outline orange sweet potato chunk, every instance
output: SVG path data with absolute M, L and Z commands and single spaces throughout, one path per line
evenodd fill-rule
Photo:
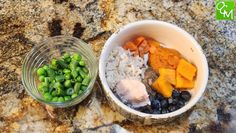
M 181 57 L 180 53 L 175 50 L 166 48 L 164 48 L 160 46 L 161 47 L 156 47 L 156 52 L 154 53 L 150 53 L 149 56 L 149 64 L 157 73 L 159 68 L 163 68 L 176 69 L 179 63 L 179 61 L 181 58 Z
M 185 78 L 191 81 L 192 81 L 195 75 L 197 70 L 196 67 L 187 61 L 183 59 L 182 58 L 179 62 L 178 66 L 177 67 L 177 72 L 183 76 Z
M 176 83 L 175 87 L 179 89 L 190 89 L 194 87 L 194 81 L 191 81 L 187 79 L 182 76 L 177 72 L 176 73 Z
M 176 71 L 173 69 L 164 68 L 160 68 L 159 71 L 160 76 L 164 77 L 164 79 L 173 85 L 177 84 L 176 83 Z
M 150 44 L 150 51 L 149 49 L 150 54 L 153 54 L 157 52 L 157 48 L 155 46 L 151 46 Z
M 137 49 L 137 47 L 133 42 L 129 41 L 127 42 L 122 46 L 125 50 L 136 51 Z
M 151 54 L 150 52 L 149 57 L 149 61 L 148 59 L 149 64 L 153 69 L 154 71 L 158 72 L 159 69 L 161 65 L 160 61 L 158 57 L 159 56 L 155 54 Z
M 167 98 L 171 97 L 173 89 L 170 83 L 167 82 L 164 78 L 165 77 L 160 76 L 158 79 L 153 82 L 152 86 L 157 92 L 161 94 L 165 97 Z

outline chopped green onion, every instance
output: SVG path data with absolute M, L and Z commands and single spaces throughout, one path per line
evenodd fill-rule
M 82 85 L 88 86 L 90 82 L 90 77 L 88 76 L 84 78 L 82 82 Z
M 81 83 L 75 83 L 74 88 L 74 90 L 77 94 L 79 92 L 81 85 Z
M 37 74 L 40 76 L 43 76 L 41 75 L 45 76 L 46 72 L 44 68 L 40 68 L 37 70 Z
M 79 62 L 80 67 L 81 66 L 85 66 L 85 62 L 82 60 L 80 61 Z
M 64 86 L 68 88 L 72 86 L 71 81 L 70 80 L 66 80 L 64 83 Z
M 64 98 L 63 97 L 59 97 L 58 100 L 58 102 L 64 102 Z
M 72 88 L 70 88 L 66 90 L 66 94 L 68 95 L 72 95 L 74 93 L 74 89 Z
M 71 97 L 72 99 L 78 96 L 79 95 L 75 93 L 71 95 Z
M 56 76 L 55 78 L 57 82 L 63 82 L 65 80 L 65 76 L 63 75 L 58 75 L 60 76 Z

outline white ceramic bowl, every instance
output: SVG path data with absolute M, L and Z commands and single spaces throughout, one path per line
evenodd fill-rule
M 104 91 L 109 102 L 113 109 L 119 112 L 127 118 L 133 121 L 138 122 L 144 124 L 150 124 L 164 122 L 172 119 L 182 114 L 194 106 L 203 94 L 207 84 L 208 78 L 208 66 L 206 58 L 202 51 L 201 47 L 192 36 L 182 29 L 172 24 L 160 21 L 152 20 L 145 20 L 131 23 L 121 28 L 116 32 L 112 34 L 112 35 L 106 42 L 103 49 L 100 57 L 99 66 L 99 74 L 101 82 L 103 86 Z M 121 45 L 128 41 L 132 38 L 140 35 L 150 37 L 162 43 L 167 47 L 175 49 L 181 53 L 185 58 L 194 64 L 197 68 L 197 75 L 194 88 L 190 92 L 192 96 L 189 102 L 185 106 L 180 109 L 170 113 L 164 114 L 148 114 L 137 111 L 127 106 L 120 101 L 113 93 L 109 87 L 105 75 L 105 67 L 106 61 L 110 53 L 115 46 Z

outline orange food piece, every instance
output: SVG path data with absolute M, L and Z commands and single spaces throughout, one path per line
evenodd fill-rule
M 134 41 L 134 43 L 137 47 L 138 46 L 146 39 L 142 36 L 137 37 Z
M 176 83 L 176 71 L 173 69 L 164 68 L 160 68 L 159 71 L 160 76 L 164 77 L 164 79 L 173 85 L 177 84 Z
M 176 69 L 180 59 L 181 59 L 181 57 L 180 53 L 175 50 L 167 48 L 162 47 L 160 46 L 161 47 L 156 47 L 156 49 L 157 49 L 155 53 L 150 53 L 149 56 L 149 64 L 157 73 L 159 68 L 163 68 Z
M 147 39 L 147 41 L 150 46 L 159 47 L 160 45 L 160 43 L 152 39 Z
M 180 76 L 182 75 L 177 72 L 176 73 L 176 83 L 175 87 L 179 89 L 190 89 L 194 87 L 194 81 L 191 81 L 187 79 L 182 76 Z
M 183 59 L 182 58 L 179 62 L 177 69 L 177 72 L 183 76 L 185 78 L 191 81 L 192 81 L 195 75 L 197 70 L 196 67 L 187 61 Z
M 167 98 L 171 97 L 173 89 L 173 88 L 170 83 L 167 82 L 164 77 L 160 76 L 158 79 L 153 82 L 152 86 L 157 92 L 161 94 L 165 97 Z
M 143 40 L 142 42 L 138 47 L 140 57 L 143 57 L 144 54 L 148 53 L 150 48 L 146 40 Z
M 145 53 L 148 53 L 150 48 L 150 47 L 145 39 L 139 46 L 140 47 L 144 48 L 143 49 L 144 54 Z
M 151 45 L 150 48 L 149 52 L 151 53 L 149 54 L 153 54 L 157 52 L 157 48 L 156 47 Z
M 122 47 L 126 50 L 134 51 L 137 50 L 137 47 L 133 42 L 129 41 L 125 43 Z

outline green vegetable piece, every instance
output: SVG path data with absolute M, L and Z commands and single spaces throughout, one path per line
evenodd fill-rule
M 74 93 L 74 89 L 72 88 L 70 88 L 66 90 L 66 94 L 68 95 L 72 95 Z
M 69 65 L 69 66 L 71 70 L 75 70 L 76 68 L 79 64 L 79 62 L 75 60 L 72 60 L 70 64 Z
M 44 97 L 47 101 L 51 101 L 52 99 L 52 97 L 50 93 L 46 93 L 43 95 Z
M 68 74 L 70 74 L 72 72 L 68 69 L 63 69 L 63 73 Z
M 53 70 L 57 70 L 58 69 L 57 66 L 53 66 L 51 63 L 49 66 L 49 68 Z
M 63 82 L 65 80 L 65 76 L 63 75 L 58 75 L 60 76 L 56 76 L 55 78 L 57 82 Z
M 78 72 L 74 70 L 73 69 L 71 73 L 74 78 L 76 78 L 78 76 Z
M 76 93 L 72 94 L 71 97 L 72 99 L 77 97 L 79 95 Z
M 63 70 L 59 69 L 58 71 L 57 69 L 57 74 L 60 75 L 64 74 L 63 73 Z
M 80 76 L 79 75 L 76 79 L 76 81 L 81 82 L 83 81 L 82 77 Z
M 55 71 L 51 68 L 49 68 L 46 70 L 49 77 L 54 77 L 55 75 Z
M 41 91 L 44 93 L 48 92 L 49 90 L 49 88 L 47 87 L 43 87 Z
M 79 71 L 80 76 L 84 79 L 87 75 L 85 72 L 81 71 Z
M 53 91 L 52 91 L 51 95 L 53 96 L 57 96 L 57 91 L 55 90 Z
M 79 62 L 80 67 L 81 66 L 85 66 L 85 62 L 82 60 L 80 61 Z
M 51 64 L 53 65 L 51 66 L 57 67 L 57 60 L 56 59 L 52 59 Z
M 56 81 L 55 80 L 54 78 L 49 85 L 50 88 L 54 88 L 54 85 Z
M 81 91 L 80 89 L 78 93 L 79 95 L 83 93 L 82 89 Z
M 64 61 L 60 59 L 60 60 L 57 61 L 59 66 L 62 68 L 67 68 L 68 66 Z
M 87 88 L 87 86 L 82 86 L 81 89 L 83 91 L 85 91 Z
M 62 89 L 63 87 L 61 83 L 60 82 L 56 82 L 55 84 L 54 82 L 54 88 L 59 89 L 59 88 Z
M 52 77 L 45 77 L 45 80 L 48 80 L 49 83 L 53 82 L 54 78 Z
M 38 86 L 38 88 L 48 87 L 48 84 L 44 82 L 41 82 Z
M 71 76 L 72 75 L 68 74 L 63 75 L 66 77 L 64 78 L 68 80 L 71 79 Z
M 71 62 L 71 58 L 68 58 L 64 59 L 66 63 L 70 63 Z
M 68 88 L 72 86 L 71 81 L 70 80 L 66 80 L 64 83 L 64 86 Z
M 45 65 L 43 66 L 44 70 L 50 69 L 49 68 L 49 66 L 47 65 Z
M 91 77 L 87 76 L 83 79 L 82 84 L 83 85 L 88 86 L 90 82 L 90 78 Z
M 44 68 L 40 68 L 37 70 L 37 74 L 40 76 L 45 76 L 46 74 L 46 72 Z
M 76 53 L 76 55 L 75 53 L 72 57 L 73 60 L 79 61 L 83 58 L 82 57 L 81 55 Z
M 75 79 L 71 79 L 71 83 L 73 84 L 77 81 Z
M 45 77 L 45 81 L 44 82 L 49 85 L 50 81 L 51 80 L 47 77 Z
M 63 56 L 64 59 L 70 58 L 70 55 L 68 53 L 64 53 Z
M 53 97 L 52 102 L 57 102 L 58 101 L 58 97 Z
M 51 94 L 54 89 L 53 87 L 49 87 L 49 93 Z
M 64 102 L 64 98 L 63 97 L 59 97 L 58 100 L 58 102 Z
M 74 90 L 77 94 L 79 92 L 81 85 L 81 83 L 77 83 L 79 82 L 75 83 L 74 88 Z
M 41 82 L 44 82 L 45 78 L 44 76 L 40 76 L 39 79 Z
M 76 70 L 78 72 L 82 71 L 83 70 L 79 67 L 77 67 Z
M 67 101 L 71 99 L 71 97 L 69 96 L 64 96 L 64 100 Z
M 58 88 L 56 89 L 57 91 L 57 95 L 61 95 L 62 96 L 66 94 L 66 93 L 62 88 Z
M 82 69 L 84 73 L 88 74 L 89 72 L 89 70 L 87 68 L 83 67 Z

